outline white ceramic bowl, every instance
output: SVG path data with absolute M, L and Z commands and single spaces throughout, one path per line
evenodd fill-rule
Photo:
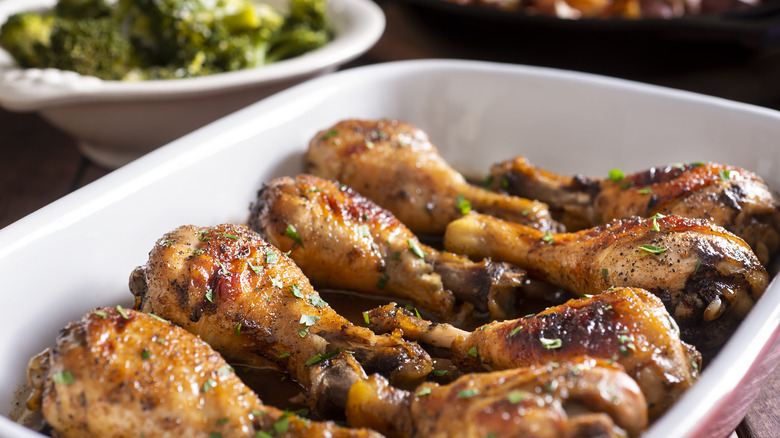
M 297 57 L 258 68 L 188 79 L 133 82 L 107 81 L 55 69 L 19 69 L 9 54 L 0 48 L 0 106 L 13 111 L 36 111 L 51 123 L 75 138 L 81 151 L 96 163 L 111 168 L 117 167 L 214 120 L 290 86 L 331 71 L 357 57 L 372 47 L 384 32 L 385 19 L 381 9 L 371 0 L 329 0 L 329 11 L 335 31 L 335 39 L 322 48 Z M 0 23 L 4 23 L 9 15 L 18 11 L 51 8 L 57 0 L 0 0 Z M 287 0 L 258 0 L 286 11 Z
M 8 415 L 14 406 L 28 359 L 51 344 L 60 328 L 97 306 L 133 305 L 127 282 L 133 268 L 146 262 L 149 249 L 161 235 L 183 224 L 210 225 L 226 222 L 245 223 L 258 187 L 275 177 L 302 172 L 303 154 L 313 134 L 344 118 L 402 118 L 426 130 L 447 161 L 466 174 L 485 175 L 493 162 L 523 153 L 533 162 L 559 172 L 602 176 L 615 166 L 629 172 L 667 163 L 710 160 L 729 163 L 758 171 L 774 188 L 780 187 L 780 113 L 720 99 L 597 76 L 540 68 L 464 61 L 430 60 L 400 62 L 350 69 L 308 81 L 263 100 L 154 151 L 0 231 L 0 276 L 3 280 L 3 304 L 0 309 L 0 413 Z M 645 438 L 725 437 L 736 427 L 779 357 L 780 287 L 776 278 L 728 343 L 703 372 L 699 382 L 646 432 Z M 30 437 L 38 435 L 0 416 L 0 437 Z

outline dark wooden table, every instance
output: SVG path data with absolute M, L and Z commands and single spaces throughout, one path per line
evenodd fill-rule
M 388 0 L 379 0 L 386 14 L 388 22 L 385 34 L 374 48 L 345 68 L 373 63 L 409 59 L 434 58 L 463 58 L 522 63 L 572 69 L 627 78 L 726 98 L 780 110 L 780 50 L 768 50 L 750 54 L 704 56 L 697 52 L 683 58 L 679 54 L 668 56 L 629 56 L 624 58 L 592 47 L 585 47 L 584 54 L 582 45 L 604 44 L 603 40 L 582 40 L 579 46 L 571 42 L 529 40 L 505 41 L 501 44 L 486 44 L 484 39 L 454 38 L 451 32 L 431 23 L 429 18 L 407 5 Z M 0 144 L 3 148 L 0 163 L 0 228 L 107 174 L 111 171 L 95 165 L 79 155 L 74 140 L 33 113 L 15 113 L 0 109 Z M 780 436 L 780 368 L 778 368 L 767 382 L 742 423 L 732 436 L 743 438 L 775 438 Z M 507 43 L 516 45 L 517 49 L 507 51 Z M 569 49 L 577 51 L 581 56 L 573 56 Z M 597 56 L 593 52 L 605 52 Z

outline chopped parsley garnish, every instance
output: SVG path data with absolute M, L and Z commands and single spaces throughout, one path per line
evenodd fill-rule
M 478 357 L 478 350 L 477 346 L 472 346 L 467 352 L 468 355 L 475 358 Z
M 271 282 L 272 286 L 273 286 L 280 289 L 284 287 L 283 283 L 277 278 L 271 278 Z
M 409 247 L 412 252 L 413 253 L 420 258 L 425 258 L 426 254 L 419 246 L 417 241 L 413 239 L 410 238 L 406 240 Z
M 240 336 L 241 333 L 242 323 L 240 323 L 240 322 L 236 324 L 236 336 Z
M 252 271 L 256 274 L 260 274 L 262 270 L 263 269 L 259 266 L 254 266 L 251 262 L 247 262 L 248 265 Z
M 463 194 L 458 194 L 456 200 L 456 205 L 461 214 L 464 215 L 468 214 L 471 211 L 472 207 L 470 202 L 465 198 Z
M 310 304 L 315 307 L 320 308 L 327 306 L 327 302 L 324 300 L 319 296 L 315 294 L 313 294 L 309 296 L 309 298 Z
M 301 246 L 301 248 L 304 248 L 304 246 L 300 237 L 300 236 L 295 228 L 292 224 L 288 224 L 286 229 L 284 235 L 291 238 L 294 242 Z
M 550 339 L 548 339 L 543 337 L 539 339 L 541 340 L 540 341 L 545 348 L 548 349 L 556 349 L 561 347 L 562 345 L 562 340 L 558 338 Z
M 650 188 L 643 188 L 636 191 L 638 192 L 636 193 L 641 194 L 651 194 L 652 192 Z
M 423 387 L 414 395 L 417 397 L 419 397 L 431 394 L 432 391 L 430 387 Z
M 364 312 L 362 313 L 364 321 L 367 327 L 368 326 L 370 325 L 370 318 L 368 312 Z
M 129 317 L 123 308 L 119 305 L 118 306 L 117 304 L 116 309 L 124 319 L 129 319 Z
M 207 392 L 216 385 L 216 381 L 210 378 L 203 384 L 201 388 L 201 392 Z
M 431 372 L 436 376 L 440 377 L 443 376 L 448 373 L 448 370 L 435 370 Z
M 553 244 L 553 241 L 554 239 L 552 235 L 549 231 L 547 231 L 542 238 L 543 241 L 548 244 Z
M 329 352 L 322 354 L 317 354 L 305 362 L 306 365 L 313 365 L 321 362 L 327 359 L 337 355 L 339 353 L 339 349 L 336 349 Z
M 288 352 L 286 352 L 279 354 L 277 357 L 281 359 L 281 358 L 285 358 L 290 356 L 292 354 Z
M 510 403 L 518 403 L 523 401 L 529 398 L 529 394 L 526 392 L 515 390 L 516 391 L 512 391 L 507 395 L 507 399 L 508 399 Z
M 214 303 L 213 296 L 213 291 L 210 287 L 206 292 L 205 297 L 209 302 Z
M 620 169 L 619 168 L 615 168 L 611 170 L 610 170 L 608 175 L 608 179 L 611 181 L 617 182 L 623 180 L 625 176 L 624 172 Z
M 141 353 L 141 356 L 142 360 L 147 360 L 151 355 L 152 354 L 148 351 L 149 350 L 143 349 Z
M 640 246 L 640 249 L 649 253 L 654 254 L 660 254 L 666 251 L 667 249 L 665 248 L 650 244 L 644 244 Z
M 289 286 L 288 287 L 288 288 L 294 297 L 303 299 L 304 297 L 302 293 L 301 294 L 301 289 L 297 284 L 293 284 Z
M 650 218 L 652 222 L 652 231 L 660 231 L 660 229 L 658 225 L 657 220 L 666 216 L 660 213 L 657 213 Z
M 518 326 L 516 327 L 510 331 L 509 336 L 509 337 L 513 337 L 519 332 L 522 330 L 522 326 Z
M 302 315 L 299 322 L 303 325 L 307 326 L 311 326 L 315 324 L 320 318 L 319 316 L 311 315 Z
M 272 265 L 278 262 L 278 257 L 276 253 L 272 250 L 267 248 L 265 257 L 266 263 L 267 264 Z
M 223 233 L 219 233 L 223 236 L 230 239 L 237 240 L 240 238 L 239 236 L 222 232 Z
M 475 388 L 471 388 L 469 389 L 462 390 L 458 392 L 458 397 L 462 399 L 465 399 L 472 398 L 477 395 L 478 395 L 479 391 Z
M 107 315 L 106 312 L 100 311 L 94 311 L 93 314 L 94 314 L 104 319 L 105 319 Z
M 157 315 L 152 313 L 148 313 L 148 315 L 157 320 L 161 322 L 168 322 L 166 319 L 162 318 L 161 317 Z
M 731 176 L 731 172 L 727 169 L 722 169 L 718 172 L 720 179 L 724 182 L 726 182 L 730 180 Z
M 67 370 L 63 370 L 56 373 L 52 376 L 53 381 L 60 384 L 69 385 L 75 382 L 75 378 L 71 372 Z
M 702 264 L 701 259 L 698 259 L 696 265 L 696 266 L 693 272 L 694 276 L 697 273 Z
M 339 134 L 339 131 L 335 129 L 333 129 L 324 133 L 320 136 L 320 139 L 323 140 L 330 138 Z

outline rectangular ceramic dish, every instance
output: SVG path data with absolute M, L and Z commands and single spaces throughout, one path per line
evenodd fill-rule
M 348 70 L 309 81 L 259 102 L 161 148 L 38 211 L 0 231 L 0 276 L 3 286 L 0 322 L 0 436 L 32 437 L 38 435 L 7 419 L 16 406 L 28 359 L 51 344 L 61 327 L 97 306 L 133 305 L 127 284 L 132 268 L 144 263 L 155 241 L 164 233 L 182 224 L 207 225 L 247 221 L 249 205 L 262 183 L 278 176 L 302 172 L 302 155 L 315 132 L 345 118 L 400 118 L 418 125 L 428 133 L 447 161 L 467 175 L 485 175 L 492 163 L 522 153 L 535 163 L 561 173 L 579 172 L 600 177 L 616 166 L 628 172 L 666 163 L 713 160 L 756 170 L 774 188 L 780 187 L 780 113 L 705 96 L 590 75 L 541 68 L 463 61 L 434 60 L 391 63 Z M 648 438 L 726 436 L 735 428 L 780 355 L 777 338 L 780 315 L 780 287 L 774 280 L 760 301 L 693 388 L 645 434 Z

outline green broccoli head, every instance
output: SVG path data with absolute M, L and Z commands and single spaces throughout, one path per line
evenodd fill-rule
M 122 79 L 127 72 L 137 64 L 134 57 L 133 48 L 129 41 L 121 32 L 117 23 L 107 18 L 77 19 L 63 19 L 57 19 L 51 33 L 51 42 L 50 67 L 74 71 L 81 74 L 95 76 L 103 79 L 114 80 Z
M 62 17 L 83 19 L 84 18 L 96 18 L 109 17 L 112 13 L 114 5 L 117 1 L 107 0 L 58 0 L 54 10 L 56 15 Z
M 47 54 L 49 50 L 51 32 L 56 18 L 50 14 L 42 14 L 31 12 L 24 12 L 10 16 L 0 29 L 0 46 L 7 50 L 22 68 L 43 68 L 47 66 Z
M 314 30 L 328 30 L 329 24 L 327 13 L 327 0 L 289 0 L 290 12 L 288 18 L 289 22 L 294 25 L 301 24 L 307 25 Z
M 295 26 L 286 27 L 273 38 L 266 58 L 266 62 L 274 62 L 303 54 L 321 47 L 328 43 L 332 39 L 330 34 L 327 30 L 315 29 L 305 24 L 293 25 Z

